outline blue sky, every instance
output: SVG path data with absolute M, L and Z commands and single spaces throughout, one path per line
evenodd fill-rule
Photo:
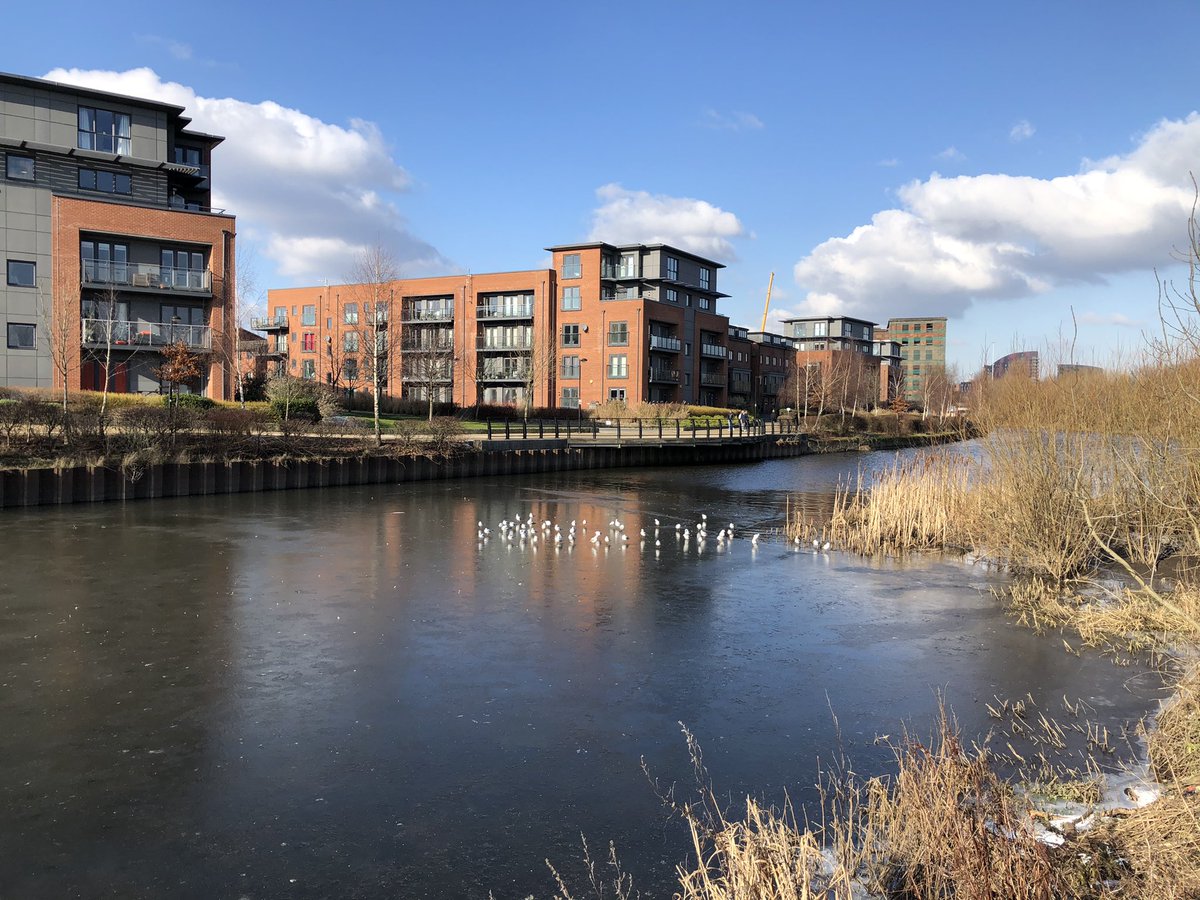
M 392 247 L 407 275 L 544 266 L 548 245 L 592 238 L 671 241 L 728 262 L 719 286 L 733 296 L 723 308 L 736 323 L 758 327 L 769 273 L 776 272 L 773 314 L 838 311 L 883 321 L 889 315 L 949 315 L 950 359 L 965 370 L 1013 348 L 1044 348 L 1070 333 L 1071 307 L 1078 322 L 1077 359 L 1100 362 L 1141 348 L 1141 332 L 1156 322 L 1155 268 L 1172 275 L 1172 249 L 1185 243 L 1191 167 L 1200 171 L 1200 129 L 1192 39 L 1200 30 L 1200 4 L 1193 2 L 922 3 L 415 3 L 121 5 L 120 12 L 79 5 L 53 34 L 28 5 L 6 10 L 5 70 L 169 99 L 188 106 L 199 127 L 229 136 L 213 164 L 218 200 L 239 215 L 239 233 L 263 288 L 341 280 L 350 271 L 355 248 L 378 241 Z

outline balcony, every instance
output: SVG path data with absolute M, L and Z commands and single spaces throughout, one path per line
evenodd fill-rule
M 637 279 L 641 277 L 638 266 L 613 266 L 609 265 L 602 268 L 601 278 L 610 280 Z
M 453 320 L 453 308 L 409 308 L 401 310 L 401 323 L 438 322 L 448 322 Z
M 726 384 L 726 378 L 723 373 L 705 372 L 700 373 L 700 384 L 704 386 L 715 387 L 724 387 Z
M 477 349 L 481 351 L 526 350 L 531 350 L 533 346 L 532 337 L 509 337 L 480 335 L 477 339 Z
M 129 322 L 101 319 L 82 319 L 82 345 L 88 348 L 105 348 L 111 345 L 114 350 L 131 351 L 146 349 L 156 351 L 181 340 L 189 349 L 199 351 L 210 351 L 212 346 L 211 328 L 206 326 L 165 323 Z
M 211 272 L 207 270 L 188 269 L 141 263 L 122 263 L 83 259 L 81 263 L 81 281 L 83 285 L 110 286 L 124 289 L 181 292 L 192 294 L 211 294 Z
M 701 355 L 705 357 L 720 359 L 726 359 L 728 356 L 728 350 L 725 346 L 701 343 Z
M 451 371 L 439 370 L 425 373 L 408 371 L 402 374 L 401 380 L 406 383 L 421 383 L 425 384 L 434 383 L 453 383 L 453 375 Z
M 449 354 L 453 353 L 453 342 L 449 341 L 441 343 L 437 342 L 402 341 L 400 345 L 401 353 Z
M 529 367 L 514 367 L 500 368 L 484 366 L 479 370 L 478 381 L 495 382 L 510 382 L 525 383 L 529 378 L 530 371 Z
M 679 371 L 675 369 L 651 367 L 649 374 L 649 381 L 653 383 L 661 383 L 678 384 L 680 380 L 680 375 Z
M 289 327 L 287 316 L 274 316 L 276 317 L 256 318 L 252 318 L 251 323 L 251 329 L 256 331 L 273 332 L 278 332 L 287 331 Z
M 649 340 L 649 349 L 665 352 L 673 353 L 677 353 L 681 351 L 682 345 L 680 339 L 672 337 L 651 334 Z
M 752 383 L 750 379 L 731 379 L 729 388 L 730 393 L 737 394 L 747 395 L 751 393 L 751 389 Z
M 498 306 L 479 306 L 476 310 L 476 318 L 481 319 L 495 320 L 504 319 L 532 319 L 534 315 L 534 306 L 532 301 L 527 303 L 509 304 Z
M 601 292 L 601 300 L 607 302 L 629 300 L 637 300 L 642 298 L 641 292 L 634 290 L 630 290 L 614 291 L 609 290 Z

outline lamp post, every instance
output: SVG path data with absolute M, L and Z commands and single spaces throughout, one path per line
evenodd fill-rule
M 579 362 L 578 376 L 579 378 L 579 386 L 577 400 L 578 418 L 581 425 L 582 422 L 582 365 L 589 360 L 585 357 L 580 357 Z

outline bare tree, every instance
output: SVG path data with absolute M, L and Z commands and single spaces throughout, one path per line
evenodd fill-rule
M 392 354 L 392 343 L 389 339 L 389 324 L 393 294 L 393 283 L 399 278 L 398 267 L 391 253 L 381 245 L 377 244 L 362 251 L 354 263 L 350 280 L 352 294 L 361 310 L 357 330 L 359 337 L 359 356 L 363 363 L 362 373 L 371 385 L 373 396 L 373 418 L 376 446 L 383 446 L 380 416 L 381 393 L 388 384 Z
M 114 346 L 121 345 L 133 350 L 135 346 L 131 339 L 131 326 L 121 315 L 121 304 L 116 284 L 110 283 L 85 302 L 87 316 L 83 319 L 82 350 L 83 359 L 99 363 L 103 371 L 102 379 L 103 383 L 100 415 L 102 419 L 106 413 L 109 388 L 113 375 L 112 365 Z
M 444 324 L 423 324 L 404 327 L 401 349 L 401 368 L 405 395 L 410 396 L 410 385 L 413 398 L 427 401 L 427 417 L 430 422 L 433 418 L 435 403 L 453 401 L 452 388 L 455 364 L 455 350 L 453 342 L 453 325 L 448 322 Z
M 53 367 L 61 387 L 61 405 L 64 418 L 68 412 L 69 377 L 73 369 L 78 369 L 77 354 L 82 337 L 64 303 L 55 303 L 52 295 L 39 279 L 38 288 L 38 315 Z

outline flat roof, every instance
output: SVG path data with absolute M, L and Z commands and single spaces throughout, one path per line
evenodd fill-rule
M 184 112 L 184 107 L 151 99 L 109 92 L 73 84 L 4 72 L 0 72 L 0 81 L 5 81 L 41 90 L 52 89 L 98 97 L 111 98 L 133 103 L 169 110 L 179 113 Z
M 716 268 L 726 268 L 725 264 L 716 261 L 682 249 L 675 246 L 662 243 L 640 243 L 616 244 L 600 241 L 587 242 L 557 245 L 543 248 L 549 252 L 581 249 L 610 248 L 616 250 L 624 250 L 639 249 L 643 250 L 664 249 L 706 264 Z

